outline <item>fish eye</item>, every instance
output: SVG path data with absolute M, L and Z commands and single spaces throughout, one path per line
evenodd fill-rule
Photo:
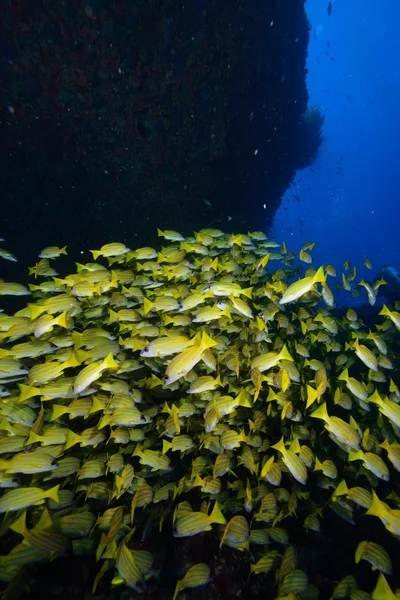
M 165 375 L 164 378 L 164 383 L 167 383 L 169 381 L 170 377 L 167 375 Z

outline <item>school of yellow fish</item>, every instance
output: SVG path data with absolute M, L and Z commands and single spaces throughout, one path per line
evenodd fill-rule
M 28 296 L 26 307 L 13 314 L 0 313 L 0 532 L 9 552 L 0 556 L 0 579 L 5 599 L 14 597 L 27 566 L 67 555 L 95 555 L 98 564 L 93 593 L 106 573 L 113 586 L 124 584 L 140 592 L 155 573 L 154 555 L 143 547 L 148 526 L 180 539 L 205 533 L 216 540 L 216 552 L 247 552 L 250 578 L 274 572 L 276 599 L 318 598 L 318 589 L 301 565 L 290 536 L 291 522 L 306 513 L 303 525 L 309 533 L 323 531 L 325 511 L 332 511 L 350 524 L 364 514 L 380 520 L 389 535 L 400 538 L 400 497 L 382 482 L 397 480 L 400 469 L 400 409 L 398 345 L 400 325 L 398 307 L 377 309 L 375 327 L 369 329 L 351 307 L 341 319 L 333 313 L 336 270 L 332 265 L 312 267 L 312 243 L 304 245 L 298 257 L 260 232 L 228 235 L 217 229 L 204 229 L 187 238 L 174 231 L 157 231 L 166 243 L 159 251 L 149 246 L 132 250 L 117 241 L 92 252 L 94 262 L 77 263 L 76 273 L 59 277 L 54 262 L 67 248 L 46 247 L 30 272 L 35 282 L 29 285 L 0 281 L 0 296 Z M 392 558 L 383 546 L 368 538 L 369 518 L 365 518 L 365 539 L 354 547 L 354 562 L 366 561 L 379 572 L 374 590 L 364 590 L 351 572 L 340 581 L 332 582 L 332 597 L 359 600 L 400 598 L 391 583 Z M 346 261 L 339 285 L 355 296 L 360 289 L 372 307 L 383 282 L 356 281 L 357 271 Z M 174 600 L 183 590 L 212 583 L 213 571 L 208 562 L 193 564 L 176 583 Z M 15 261 L 13 254 L 1 248 L 0 258 Z M 315 488 L 324 491 L 324 503 L 312 495 Z M 307 272 L 294 266 L 299 258 Z

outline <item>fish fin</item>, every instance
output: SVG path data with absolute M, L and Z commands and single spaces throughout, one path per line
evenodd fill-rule
M 66 329 L 68 328 L 66 319 L 67 313 L 68 312 L 64 311 L 58 317 L 54 319 L 53 324 L 54 325 L 58 325 Z
M 362 558 L 366 547 L 368 543 L 367 541 L 361 541 L 358 546 L 355 553 L 355 563 L 359 563 Z
M 104 360 L 102 364 L 103 367 L 109 369 L 118 369 L 119 367 L 118 363 L 114 360 L 112 353 L 109 353 L 105 359 Z
M 252 298 L 252 287 L 250 287 L 241 290 L 241 293 L 250 299 Z
M 80 443 L 80 435 L 70 430 L 69 430 L 67 435 L 67 439 L 65 444 L 64 446 L 64 450 L 68 449 L 76 444 Z M 32 435 L 32 434 L 33 433 L 29 434 Z
M 31 444 L 39 442 L 40 443 L 42 438 L 41 437 L 41 436 L 31 431 L 27 441 L 25 445 L 28 446 Z
M 176 600 L 176 599 L 182 588 L 182 580 L 178 580 L 178 581 L 175 588 L 174 594 L 172 600 Z
M 286 343 L 282 348 L 277 358 L 280 360 L 287 360 L 293 362 L 294 362 L 287 348 Z
M 380 518 L 386 513 L 386 509 L 385 506 L 375 493 L 375 491 L 372 491 L 372 501 L 371 505 L 365 514 L 368 515 L 376 516 Z
M 364 455 L 364 454 L 361 450 L 355 451 L 356 450 L 352 450 L 349 452 L 348 459 L 349 461 L 360 460 L 362 460 Z
M 324 401 L 315 411 L 310 414 L 311 417 L 320 418 L 324 420 L 327 418 L 328 418 L 327 407 L 326 409 L 326 404 Z
M 26 400 L 34 396 L 42 394 L 40 388 L 36 387 L 30 385 L 28 386 L 24 384 L 18 384 L 20 391 L 20 395 L 18 399 L 19 403 Z
M 249 402 L 247 392 L 242 388 L 239 393 L 237 397 L 236 396 L 236 401 L 238 402 L 240 406 L 250 408 L 252 407 L 252 404 Z
M 212 339 L 207 333 L 208 332 L 203 331 L 203 332 L 200 344 L 199 344 L 203 351 L 214 346 L 218 345 L 218 342 Z
M 213 509 L 211 514 L 209 516 L 210 522 L 215 523 L 222 524 L 226 525 L 227 522 L 221 510 L 217 501 L 216 501 Z
M 172 447 L 173 446 L 172 443 L 167 441 L 168 440 L 163 440 L 162 454 L 166 454 Z
M 306 386 L 307 390 L 307 399 L 306 408 L 309 408 L 317 399 L 320 395 L 320 393 L 318 389 L 316 390 L 310 386 L 308 385 Z
M 154 305 L 155 304 L 148 299 L 149 298 L 144 297 L 143 300 L 143 314 L 146 316 L 152 309 Z
M 271 448 L 276 449 L 282 453 L 284 453 L 286 450 L 284 442 L 284 438 L 282 435 L 282 437 L 279 442 L 278 442 L 274 445 L 271 446 Z
M 58 405 L 54 404 L 52 407 L 52 414 L 50 420 L 51 421 L 52 421 L 56 420 L 69 411 L 69 407 L 68 406 Z
M 271 468 L 273 463 L 274 463 L 274 456 L 271 456 L 267 461 L 262 468 L 260 475 L 262 478 L 266 477 Z
M 14 521 L 10 527 L 13 531 L 22 535 L 25 537 L 25 536 L 28 531 L 27 527 L 26 526 L 26 510 L 24 510 L 18 518 Z
M 45 491 L 44 492 L 45 497 L 48 498 L 52 499 L 54 502 L 59 503 L 59 496 L 58 492 L 60 487 L 60 484 L 57 485 L 50 489 Z

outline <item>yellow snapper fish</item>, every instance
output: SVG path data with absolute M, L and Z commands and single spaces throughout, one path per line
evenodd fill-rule
M 56 258 L 62 255 L 62 254 L 67 255 L 67 246 L 62 247 L 62 248 L 55 246 L 50 246 L 52 247 L 47 247 L 41 250 L 39 254 L 40 259 L 41 258 Z
M 350 425 L 341 419 L 335 416 L 329 416 L 327 410 L 325 401 L 316 410 L 309 415 L 312 417 L 324 420 L 326 429 L 334 435 L 339 440 L 354 450 L 359 450 L 361 441 L 357 431 Z
M 289 353 L 286 345 L 284 345 L 280 352 L 270 352 L 256 357 L 252 360 L 251 365 L 251 369 L 258 369 L 261 373 L 267 370 L 271 369 L 277 365 L 280 361 L 285 360 L 293 362 L 293 359 Z
M 108 257 L 115 257 L 123 255 L 127 253 L 130 249 L 125 246 L 125 244 L 117 242 L 112 242 L 101 247 L 100 250 L 90 250 L 95 261 L 99 256 Z
M 0 257 L 6 260 L 12 261 L 13 262 L 17 262 L 17 258 L 9 251 L 5 249 L 1 248 L 0 249 Z
M 305 465 L 303 461 L 291 450 L 286 450 L 283 436 L 280 441 L 276 444 L 270 447 L 276 449 L 283 454 L 283 460 L 285 464 L 294 478 L 300 483 L 304 485 L 307 479 L 307 470 Z
M 176 600 L 177 596 L 183 589 L 188 588 L 193 588 L 205 585 L 210 579 L 210 567 L 204 563 L 199 563 L 190 567 L 182 579 L 178 580 L 172 600 Z
M 150 342 L 140 351 L 140 355 L 144 357 L 163 357 L 182 352 L 186 348 L 195 344 L 201 338 L 198 336 L 191 339 L 186 336 L 185 335 L 173 335 L 163 336 Z
M 324 279 L 337 274 L 333 267 L 301 269 L 312 262 L 312 242 L 301 248 L 302 267 L 294 267 L 295 255 L 260 232 L 232 235 L 208 228 L 187 238 L 171 230 L 160 232 L 169 242 L 159 251 L 149 246 L 130 251 L 125 244 L 112 243 L 92 252 L 95 260 L 104 256 L 112 269 L 95 262 L 76 263 L 76 273 L 58 276 L 52 262 L 66 249 L 48 246 L 29 275 L 44 278 L 44 283 L 29 286 L 32 300 L 12 315 L 0 310 L 0 512 L 6 513 L 1 531 L 11 543 L 0 560 L 0 575 L 5 582 L 5 598 L 17 587 L 24 565 L 69 553 L 95 556 L 100 563 L 95 585 L 104 574 L 115 568 L 112 586 L 123 584 L 141 592 L 152 573 L 152 553 L 135 548 L 169 527 L 175 537 L 187 537 L 213 529 L 221 544 L 239 550 L 272 542 L 283 549 L 266 552 L 250 569 L 251 574 L 275 572 L 276 596 L 294 600 L 308 588 L 308 576 L 299 566 L 292 538 L 292 520 L 301 515 L 307 535 L 320 531 L 325 510 L 332 510 L 347 523 L 353 523 L 360 509 L 380 518 L 389 533 L 400 538 L 399 496 L 393 484 L 400 469 L 400 397 L 397 378 L 396 327 L 400 326 L 400 306 L 384 307 L 376 325 L 364 323 L 362 311 L 346 308 L 341 319 L 333 313 L 334 298 Z M 388 574 L 393 569 L 385 549 L 361 534 L 355 557 Z M 204 584 L 210 579 L 210 568 L 204 564 L 185 567 L 174 594 Z M 356 285 L 357 270 L 347 261 L 339 286 L 350 290 L 364 287 L 372 305 L 384 280 Z M 333 597 L 362 597 L 352 574 L 331 585 Z M 26 290 L 17 283 L 0 281 L 0 293 L 13 295 Z M 381 574 L 374 597 L 393 597 Z M 348 410 L 350 416 L 344 420 L 330 413 Z M 254 511 L 256 529 L 249 531 L 249 516 Z M 339 571 L 347 568 L 337 556 Z M 168 516 L 173 511 L 173 532 Z
M 46 490 L 36 487 L 22 487 L 14 489 L 4 493 L 0 499 L 0 513 L 16 511 L 35 505 L 42 504 L 48 497 L 58 503 L 59 498 L 58 491 L 60 486 L 58 485 L 50 489 Z
M 280 306 L 281 305 L 292 302 L 300 298 L 310 291 L 318 283 L 325 283 L 326 279 L 324 272 L 323 267 L 320 267 L 313 276 L 304 278 L 297 281 L 291 284 L 284 292 L 279 302 Z
M 221 511 L 217 501 L 210 515 L 202 512 L 186 512 L 178 514 L 174 523 L 174 531 L 173 533 L 174 537 L 189 537 L 205 531 L 211 530 L 213 522 L 215 523 L 226 525 L 226 520 Z
M 400 313 L 396 311 L 392 311 L 388 309 L 388 308 L 385 304 L 382 309 L 379 313 L 379 315 L 385 316 L 389 318 L 394 324 L 399 331 L 400 329 Z
M 186 375 L 202 358 L 203 353 L 208 349 L 218 344 L 217 342 L 210 337 L 206 332 L 203 332 L 200 342 L 187 348 L 179 354 L 168 364 L 164 378 L 164 383 L 170 385 Z
M 99 378 L 104 370 L 109 369 L 118 369 L 118 365 L 115 361 L 111 353 L 100 363 L 94 363 L 84 367 L 76 377 L 74 383 L 74 394 L 80 394 L 86 389 L 95 381 Z
M 0 296 L 12 295 L 13 296 L 22 296 L 31 294 L 30 290 L 25 286 L 19 283 L 12 282 L 6 283 L 0 281 Z

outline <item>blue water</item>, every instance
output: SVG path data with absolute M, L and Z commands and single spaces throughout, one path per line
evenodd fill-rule
M 328 0 L 307 0 L 306 8 L 311 27 L 307 66 L 310 103 L 318 105 L 325 114 L 324 137 L 318 158 L 312 167 L 298 172 L 291 187 L 284 196 L 274 222 L 273 233 L 279 241 L 285 240 L 295 252 L 307 241 L 317 241 L 313 254 L 315 264 L 331 263 L 339 268 L 347 258 L 358 267 L 358 274 L 373 280 L 381 265 L 400 262 L 400 185 L 399 181 L 400 161 L 399 154 L 400 132 L 400 3 L 395 0 L 335 0 L 331 16 L 327 12 Z M 364 256 L 371 258 L 375 267 L 372 273 L 363 268 Z

